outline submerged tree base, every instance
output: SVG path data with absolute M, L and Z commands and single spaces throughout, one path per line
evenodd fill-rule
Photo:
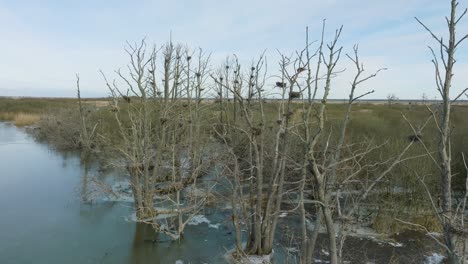
M 235 264 L 268 264 L 272 263 L 272 256 L 274 252 L 271 253 L 267 255 L 250 255 L 244 254 L 241 252 L 236 251 L 236 249 L 232 249 L 225 254 L 225 257 L 228 262 L 228 263 Z

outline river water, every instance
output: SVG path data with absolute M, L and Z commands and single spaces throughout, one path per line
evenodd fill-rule
M 210 209 L 202 212 L 198 222 L 185 228 L 184 239 L 174 242 L 161 242 L 149 227 L 130 221 L 133 210 L 131 202 L 120 202 L 98 200 L 94 202 L 83 202 L 83 197 L 89 194 L 89 183 L 86 176 L 91 171 L 82 164 L 78 155 L 62 153 L 52 150 L 48 145 L 37 142 L 24 131 L 8 123 L 0 123 L 0 263 L 139 263 L 225 263 L 224 254 L 234 246 L 234 237 L 227 212 Z M 409 260 L 413 263 L 424 263 L 427 256 L 431 257 L 433 247 L 428 247 L 427 240 L 423 235 L 401 235 L 398 239 L 405 242 L 396 246 L 367 239 L 349 237 L 346 251 L 351 252 L 352 263 L 388 263 L 390 256 L 400 255 L 400 260 Z M 285 246 L 291 236 L 288 223 L 295 224 L 293 219 L 280 223 L 279 240 Z M 326 243 L 323 235 L 317 253 L 317 258 L 327 258 L 324 250 Z M 108 177 L 115 178 L 116 175 L 103 174 L 98 177 Z M 285 263 L 283 259 L 277 257 L 275 263 Z M 278 247 L 276 255 L 282 256 L 277 252 L 286 247 Z

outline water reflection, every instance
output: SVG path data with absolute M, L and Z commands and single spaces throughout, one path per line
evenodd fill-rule
M 131 255 L 129 259 L 131 263 L 147 263 L 152 260 L 154 261 L 160 259 L 156 252 L 159 252 L 155 248 L 159 247 L 157 235 L 152 227 L 148 225 L 142 224 L 135 224 L 135 230 L 132 247 Z

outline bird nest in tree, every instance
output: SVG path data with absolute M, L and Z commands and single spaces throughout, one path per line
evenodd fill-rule
M 301 94 L 300 92 L 290 92 L 289 95 L 290 98 L 293 99 L 300 98 Z

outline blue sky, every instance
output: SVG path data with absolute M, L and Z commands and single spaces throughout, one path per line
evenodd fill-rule
M 375 93 L 369 98 L 384 98 L 391 92 L 402 98 L 421 98 L 423 92 L 430 97 L 436 96 L 431 59 L 427 46 L 434 43 L 429 36 L 416 22 L 413 17 L 417 16 L 438 33 L 444 34 L 444 17 L 448 12 L 449 0 L 324 0 L 256 1 L 252 0 L 222 1 L 209 0 L 195 1 L 126 1 L 122 0 L 40 1 L 0 1 L 0 95 L 23 96 L 74 96 L 75 72 L 81 75 L 83 96 L 107 96 L 107 91 L 98 69 L 109 73 L 113 70 L 125 66 L 127 59 L 123 48 L 126 41 L 137 41 L 144 37 L 157 44 L 163 44 L 169 39 L 170 31 L 174 41 L 183 43 L 193 48 L 200 47 L 212 54 L 213 69 L 227 56 L 235 54 L 247 62 L 266 49 L 269 63 L 273 65 L 278 58 L 277 49 L 288 54 L 303 47 L 305 26 L 309 26 L 312 40 L 319 38 L 322 18 L 327 18 L 327 31 L 331 34 L 338 25 L 344 24 L 342 43 L 345 52 L 352 52 L 352 45 L 359 42 L 361 59 L 369 73 L 381 67 L 388 67 L 386 71 L 362 87 L 363 91 L 375 89 Z M 458 52 L 458 61 L 455 72 L 454 93 L 468 86 L 468 41 Z M 346 98 L 353 69 L 344 55 L 340 67 L 347 71 L 336 79 L 332 98 Z M 458 34 L 468 33 L 468 18 L 459 24 Z M 460 11 L 468 5 L 462 0 Z M 276 74 L 274 67 L 270 67 L 271 75 Z

